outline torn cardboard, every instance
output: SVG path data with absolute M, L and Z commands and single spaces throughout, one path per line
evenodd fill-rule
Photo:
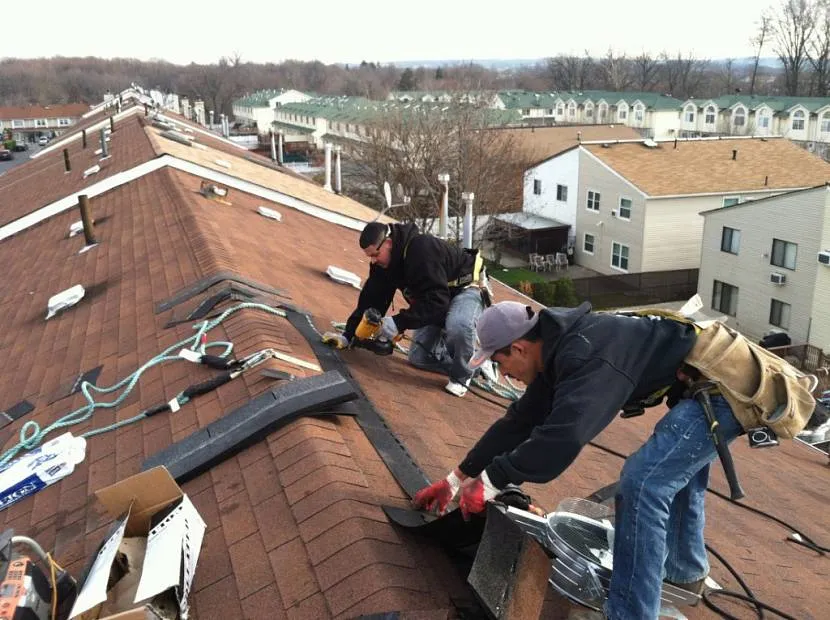
M 70 617 L 85 620 L 145 620 L 165 617 L 159 595 L 172 594 L 179 617 L 186 620 L 189 614 L 188 598 L 206 526 L 193 505 L 164 467 L 159 466 L 126 479 L 96 492 L 97 498 L 116 521 L 97 552 L 85 576 Z M 119 607 L 114 615 L 101 616 L 112 610 L 117 599 L 124 600 L 129 588 L 127 584 L 118 585 L 118 578 L 136 579 L 136 575 L 114 566 L 118 557 L 134 555 L 137 544 L 133 538 L 142 538 L 146 545 L 142 562 L 128 562 L 132 571 L 141 571 L 132 601 L 134 608 L 124 610 Z

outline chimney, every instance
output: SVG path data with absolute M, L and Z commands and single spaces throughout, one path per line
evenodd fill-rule
M 63 151 L 64 160 L 65 168 L 65 172 L 67 173 L 71 171 L 71 165 L 69 155 L 68 148 L 64 148 Z
M 269 132 L 270 134 L 270 146 L 271 158 L 272 162 L 276 162 L 277 158 L 276 145 L 274 131 L 272 128 Z
M 337 194 L 341 194 L 342 188 L 341 161 L 341 153 L 342 149 L 340 145 L 335 145 L 335 191 Z
M 113 115 L 109 117 L 110 131 L 113 132 L 114 132 L 115 128 L 114 119 Z
M 768 175 L 765 176 L 764 186 L 768 186 Z
M 473 210 L 474 192 L 463 192 L 461 196 L 462 201 L 465 205 L 465 211 L 463 223 L 463 229 L 462 246 L 466 249 L 472 249 L 473 247 L 472 231 L 473 221 Z
M 94 245 L 96 241 L 93 234 L 93 221 L 91 217 L 89 204 L 88 195 L 79 195 L 78 198 L 79 202 L 78 202 L 83 228 L 85 239 L 85 244 L 88 246 Z
M 281 166 L 284 162 L 284 135 L 282 131 L 278 131 L 278 149 L 277 153 L 278 157 L 278 162 Z
M 733 149 L 732 152 L 732 161 L 737 160 L 737 156 L 738 152 L 737 149 Z
M 86 129 L 82 129 L 82 147 L 84 150 L 87 146 L 87 134 Z
M 674 142 L 674 148 L 676 151 L 678 142 L 677 137 L 675 137 Z
M 331 178 L 331 150 L 332 146 L 329 142 L 324 145 L 325 163 L 325 178 L 324 189 L 328 191 L 332 191 Z
M 106 133 L 104 128 L 101 128 L 99 133 L 100 137 L 101 149 L 101 159 L 105 159 L 109 156 L 108 147 L 106 139 Z
M 582 137 L 582 132 L 580 131 L 577 132 L 577 137 L 578 143 L 581 143 Z

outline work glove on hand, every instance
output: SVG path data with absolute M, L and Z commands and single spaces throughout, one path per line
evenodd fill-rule
M 380 329 L 379 336 L 391 341 L 399 334 L 398 330 L 393 318 L 391 316 L 387 316 L 382 319 Z
M 450 502 L 454 499 L 462 485 L 462 481 L 453 470 L 448 475 L 445 479 L 436 482 L 429 486 L 424 488 L 417 492 L 413 500 L 413 506 L 417 509 L 424 509 L 431 512 L 437 510 L 438 514 L 444 514 Z
M 469 520 L 470 515 L 480 513 L 484 511 L 486 503 L 496 497 L 500 491 L 491 482 L 486 472 L 484 470 L 478 477 L 465 480 L 461 488 L 461 496 L 459 502 L 459 508 L 461 509 L 464 520 Z
M 325 332 L 322 337 L 322 342 L 327 345 L 335 347 L 337 349 L 344 349 L 349 347 L 349 340 L 345 336 L 340 333 L 334 332 Z

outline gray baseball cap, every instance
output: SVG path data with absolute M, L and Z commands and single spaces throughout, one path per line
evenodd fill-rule
M 539 314 L 529 306 L 516 301 L 504 301 L 487 308 L 481 314 L 476 325 L 477 339 L 477 347 L 469 363 L 470 368 L 477 368 L 488 359 L 497 351 L 509 345 L 528 333 L 538 322 Z

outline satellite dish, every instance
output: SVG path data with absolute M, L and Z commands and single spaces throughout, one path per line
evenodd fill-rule
M 389 182 L 384 182 L 383 190 L 387 208 L 391 208 L 392 203 L 391 198 L 391 188 Z
M 403 199 L 405 195 L 403 187 L 401 183 L 397 183 L 395 189 L 395 194 L 398 199 Z

